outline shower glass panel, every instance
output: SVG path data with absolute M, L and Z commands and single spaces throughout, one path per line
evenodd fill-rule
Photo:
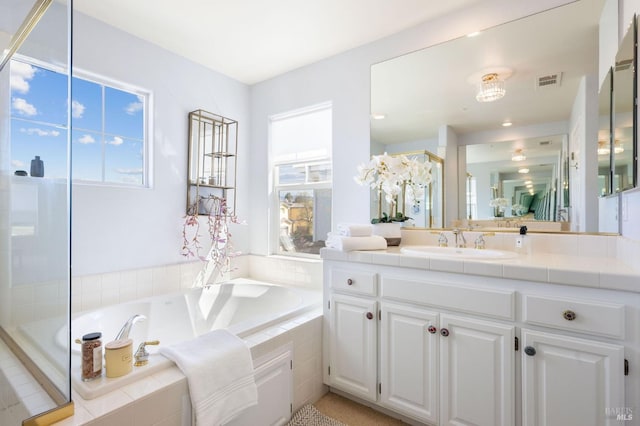
M 72 413 L 69 367 L 70 363 L 70 342 L 68 328 L 70 309 L 70 156 L 69 127 L 71 51 L 71 1 L 31 1 L 1 0 L 0 5 L 0 40 L 5 51 L 1 59 L 4 65 L 0 71 L 0 397 L 0 412 L 3 425 L 20 424 L 26 419 L 46 413 L 47 424 Z M 17 385 L 34 380 L 29 392 L 16 390 Z M 7 49 L 14 46 L 13 59 L 6 58 Z M 61 333 L 64 338 L 57 341 L 56 335 Z M 34 418 L 24 424 L 36 424 Z M 20 383 L 14 377 L 21 374 Z

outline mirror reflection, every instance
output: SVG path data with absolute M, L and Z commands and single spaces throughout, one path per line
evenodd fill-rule
M 584 124 L 582 110 L 586 98 L 597 96 L 585 89 L 585 76 L 597 74 L 598 21 L 603 1 L 577 2 L 483 31 L 472 37 L 464 37 L 373 65 L 371 72 L 371 153 L 428 149 L 445 159 L 445 226 L 451 226 L 456 220 L 472 218 L 496 218 L 490 199 L 507 198 L 504 215 L 520 215 L 532 220 L 566 222 L 561 229 L 572 230 L 572 206 L 581 192 L 572 190 L 579 175 L 577 161 L 570 156 L 586 145 L 584 131 L 577 131 Z M 490 168 L 480 171 L 483 146 L 504 150 L 504 167 L 513 169 L 517 149 L 525 149 L 526 162 L 532 174 L 527 180 L 515 170 L 503 169 L 497 157 L 492 157 Z M 530 188 L 535 193 L 529 204 Z M 552 148 L 546 153 L 543 146 Z
M 610 68 L 600 89 L 599 96 L 599 123 L 597 153 L 598 163 L 598 196 L 606 196 L 612 194 L 612 184 L 611 167 L 613 154 L 611 150 L 611 130 L 612 92 L 613 88 L 612 83 L 612 70 Z
M 563 159 L 566 154 L 567 139 L 566 135 L 553 135 L 548 137 L 534 138 L 498 143 L 469 145 L 461 148 L 460 156 L 466 158 L 466 170 L 468 174 L 469 186 L 467 194 L 467 220 L 503 218 L 515 218 L 521 221 L 541 220 L 546 221 L 566 221 L 566 202 L 566 192 L 562 190 L 562 181 Z
M 617 53 L 613 73 L 613 145 L 612 149 L 613 163 L 613 192 L 620 192 L 635 187 L 634 170 L 634 137 L 633 126 L 635 113 L 634 102 L 635 97 L 634 84 L 635 71 L 634 60 L 635 31 L 633 25 L 627 32 Z

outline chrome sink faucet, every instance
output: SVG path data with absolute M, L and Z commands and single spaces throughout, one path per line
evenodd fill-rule
M 458 228 L 453 228 L 452 232 L 455 237 L 455 247 L 458 248 L 465 248 L 466 246 L 466 239 L 464 236 L 462 229 Z
M 139 314 L 131 316 L 123 326 L 117 336 L 115 340 L 126 339 L 128 338 L 132 327 L 137 322 L 146 320 L 146 316 Z

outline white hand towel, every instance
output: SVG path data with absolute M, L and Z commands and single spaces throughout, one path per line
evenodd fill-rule
M 357 224 L 341 223 L 337 225 L 338 234 L 343 236 L 354 237 L 362 237 L 371 236 L 373 233 L 373 229 L 372 225 L 368 224 Z
M 329 234 L 329 238 L 325 242 L 326 247 L 332 248 L 346 252 L 356 250 L 378 250 L 387 248 L 387 242 L 383 237 L 374 235 L 375 236 L 361 237 L 352 237 L 338 236 Z
M 219 329 L 202 335 L 198 338 L 161 348 L 160 353 L 175 362 L 187 378 L 193 408 L 195 413 L 196 425 L 203 426 L 221 425 L 230 420 L 246 408 L 256 404 L 258 399 L 250 350 L 241 339 L 224 329 Z

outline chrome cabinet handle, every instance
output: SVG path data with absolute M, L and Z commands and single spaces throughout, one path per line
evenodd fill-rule
M 576 319 L 577 315 L 574 311 L 570 310 L 565 310 L 562 315 L 563 315 L 563 318 L 568 321 L 572 321 Z
M 448 329 L 444 328 L 443 327 L 440 331 L 440 334 L 445 337 L 449 336 L 450 333 Z
M 435 326 L 431 325 L 427 328 L 427 331 L 431 334 L 435 334 L 437 332 L 437 328 Z

